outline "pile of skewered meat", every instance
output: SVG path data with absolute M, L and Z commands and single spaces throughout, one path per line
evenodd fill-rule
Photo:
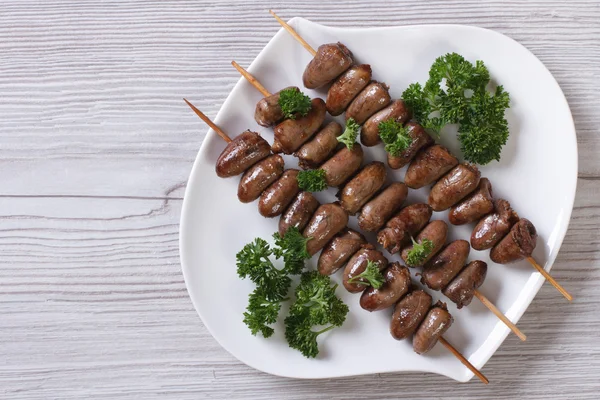
M 218 160 L 216 169 L 219 176 L 228 177 L 243 174 L 238 187 L 238 196 L 243 203 L 259 199 L 259 212 L 266 217 L 281 216 L 278 227 L 281 235 L 292 225 L 303 231 L 304 236 L 314 238 L 307 243 L 307 251 L 312 255 L 324 248 L 319 258 L 318 269 L 322 274 L 331 274 L 344 266 L 344 287 L 351 292 L 363 292 L 360 303 L 363 308 L 370 311 L 385 309 L 398 303 L 392 322 L 391 333 L 398 339 L 406 337 L 416 331 L 415 351 L 422 353 L 431 348 L 452 322 L 450 315 L 442 304 L 436 304 L 430 311 L 431 297 L 424 292 L 418 291 L 408 294 L 411 287 L 410 274 L 407 268 L 397 263 L 388 264 L 386 257 L 372 245 L 367 243 L 361 234 L 347 228 L 349 214 L 354 214 L 360 211 L 359 224 L 364 230 L 374 231 L 379 230 L 401 206 L 409 192 L 405 184 L 393 183 L 383 189 L 386 176 L 385 166 L 378 161 L 366 165 L 356 173 L 362 162 L 362 150 L 358 144 L 351 151 L 344 147 L 322 165 L 331 163 L 342 168 L 325 169 L 328 183 L 340 185 L 345 182 L 340 193 L 340 202 L 320 205 L 318 201 L 311 193 L 300 190 L 296 178 L 298 170 L 292 169 L 284 170 L 284 161 L 280 155 L 271 154 L 268 143 L 257 133 L 247 131 L 235 138 L 225 149 Z M 485 263 L 479 261 L 469 264 L 448 288 L 447 295 L 461 305 L 469 303 L 474 289 L 481 284 L 485 275 Z M 410 228 L 405 233 L 409 237 L 422 230 L 427 233 L 429 227 L 443 221 L 434 221 L 427 225 L 432 213 L 431 207 L 426 204 L 413 204 L 399 211 L 394 218 L 401 220 Z M 385 283 L 379 290 L 372 287 L 365 290 L 365 281 L 361 278 L 354 282 L 350 282 L 364 271 L 369 261 L 377 264 L 383 272 Z M 452 263 L 463 265 L 468 252 Z M 437 240 L 439 251 L 445 240 L 445 234 L 443 240 Z M 424 306 L 424 298 L 428 298 L 428 306 Z

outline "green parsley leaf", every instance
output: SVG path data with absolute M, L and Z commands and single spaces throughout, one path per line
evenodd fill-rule
M 446 124 L 459 124 L 459 139 L 465 160 L 483 165 L 500 158 L 501 151 L 508 138 L 508 124 L 503 114 L 510 103 L 508 95 L 500 85 L 493 94 L 486 89 L 491 78 L 488 69 L 480 59 L 474 65 L 457 53 L 449 53 L 436 59 L 430 68 L 428 80 L 423 87 L 418 83 L 411 84 L 403 93 L 404 100 L 413 113 L 413 117 L 427 130 L 439 134 Z
M 355 283 L 358 285 L 371 286 L 378 290 L 382 286 L 385 281 L 385 279 L 378 266 L 374 261 L 368 260 L 367 265 L 364 271 L 348 280 L 348 283 Z
M 427 239 L 422 240 L 421 243 L 417 243 L 413 238 L 411 238 L 413 245 L 412 249 L 408 251 L 406 262 L 409 266 L 417 266 L 422 264 L 425 260 L 430 255 L 434 248 L 434 244 L 431 240 Z
M 398 156 L 412 144 L 413 140 L 408 131 L 403 125 L 394 119 L 388 119 L 388 120 L 380 122 L 378 126 L 379 131 L 379 135 L 385 145 L 385 149 L 391 156 Z
M 356 142 L 357 137 L 360 131 L 360 127 L 353 118 L 349 118 L 346 122 L 345 130 L 343 134 L 337 137 L 338 142 L 342 143 L 346 145 L 348 149 L 352 150 L 353 147 Z
M 243 313 L 244 317 L 243 321 L 250 329 L 252 334 L 256 336 L 259 332 L 266 338 L 270 337 L 274 332 L 273 328 L 267 326 L 276 322 L 281 306 L 281 299 L 269 299 L 263 289 L 258 288 L 249 295 L 249 303 L 247 307 L 247 311 Z
M 319 354 L 317 337 L 323 333 L 343 324 L 349 309 L 335 294 L 337 285 L 331 286 L 331 281 L 329 277 L 320 274 L 316 271 L 310 271 L 302 274 L 300 283 L 295 291 L 296 299 L 290 308 L 290 314 L 285 320 L 285 335 L 289 346 L 302 352 L 305 357 L 314 358 Z M 326 327 L 313 331 L 315 326 Z
M 311 99 L 302 92 L 296 88 L 288 88 L 280 91 L 278 103 L 283 113 L 284 118 L 295 119 L 297 115 L 306 116 L 311 108 Z
M 461 149 L 464 155 L 465 159 L 474 163 L 481 164 L 486 164 L 493 160 L 500 160 L 501 149 L 506 144 L 509 135 L 508 124 L 504 116 L 504 111 L 509 105 L 510 100 L 508 94 L 504 91 L 502 86 L 498 86 L 495 93 L 492 94 L 486 91 L 482 92 L 474 93 L 471 102 L 470 116 L 464 123 L 460 125 L 458 136 L 461 143 Z
M 328 186 L 326 180 L 326 175 L 325 170 L 321 169 L 314 170 L 310 170 L 300 171 L 297 176 L 298 184 L 301 190 L 312 192 L 317 192 L 325 190 Z
M 423 125 L 432 111 L 430 102 L 427 99 L 423 90 L 422 86 L 418 83 L 413 83 L 404 91 L 402 96 L 405 103 L 409 108 L 412 112 L 413 118 L 420 122 Z
M 290 347 L 300 351 L 306 358 L 315 358 L 319 353 L 317 338 L 320 334 L 324 333 L 336 327 L 333 324 L 314 332 L 311 325 L 306 322 L 306 320 L 299 316 L 292 318 L 286 318 L 286 328 L 285 335 Z
M 273 253 L 268 243 L 260 238 L 256 238 L 253 242 L 248 244 L 236 255 L 238 275 L 242 278 L 248 278 L 258 286 L 250 296 L 247 310 L 244 314 L 244 322 L 255 336 L 260 331 L 265 338 L 271 336 L 274 330 L 266 325 L 275 322 L 280 308 L 280 303 L 285 300 L 291 284 L 291 279 L 284 270 L 278 270 L 269 258 Z
M 278 258 L 283 258 L 284 262 L 284 272 L 290 274 L 296 275 L 301 273 L 305 266 L 305 261 L 311 257 L 307 250 L 306 243 L 313 238 L 304 238 L 297 227 L 292 226 L 288 229 L 283 237 L 277 232 L 273 236 L 277 247 L 273 250 L 273 254 Z

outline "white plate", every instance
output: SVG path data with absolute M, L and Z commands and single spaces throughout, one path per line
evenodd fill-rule
M 572 209 L 576 187 L 577 161 L 576 137 L 571 114 L 563 93 L 550 73 L 536 57 L 520 44 L 501 34 L 481 28 L 453 25 L 438 25 L 361 29 L 329 28 L 295 17 L 290 23 L 315 48 L 318 44 L 341 41 L 353 51 L 357 62 L 371 63 L 375 78 L 390 84 L 392 97 L 398 98 L 410 82 L 427 80 L 429 67 L 437 56 L 456 51 L 472 61 L 483 59 L 495 81 L 502 83 L 511 96 L 511 109 L 507 112 L 511 135 L 500 160 L 480 169 L 493 182 L 494 196 L 508 199 L 520 215 L 533 221 L 540 234 L 534 257 L 549 270 L 566 233 Z M 236 274 L 235 255 L 247 243 L 258 237 L 269 238 L 277 229 L 278 219 L 265 219 L 257 212 L 257 203 L 241 204 L 236 195 L 239 178 L 219 179 L 214 172 L 215 161 L 226 144 L 211 130 L 202 145 L 188 182 L 181 220 L 180 252 L 185 281 L 193 303 L 205 325 L 220 344 L 241 361 L 259 370 L 278 375 L 301 378 L 322 378 L 397 371 L 426 371 L 444 375 L 459 381 L 468 381 L 473 375 L 439 343 L 426 357 L 414 354 L 410 341 L 396 341 L 388 334 L 391 310 L 369 313 L 358 307 L 359 296 L 338 289 L 338 293 L 351 308 L 345 325 L 326 334 L 320 341 L 321 353 L 317 359 L 308 359 L 288 347 L 283 336 L 282 317 L 276 327 L 276 334 L 268 339 L 252 336 L 241 320 L 253 283 L 240 280 Z M 543 277 L 525 262 L 507 266 L 491 263 L 487 252 L 472 251 L 470 259 L 481 259 L 489 263 L 488 277 L 480 290 L 514 321 L 518 321 L 543 283 Z M 510 331 L 475 299 L 470 306 L 459 311 L 449 302 L 455 321 L 445 337 L 477 367 L 482 368 Z M 272 92 L 290 85 L 302 86 L 301 75 L 312 56 L 286 32 L 280 29 L 248 69 Z M 256 130 L 272 143 L 272 130 L 260 127 L 253 120 L 255 104 L 262 96 L 241 78 L 216 116 L 216 123 L 233 137 L 246 129 Z M 469 238 L 472 226 L 452 227 L 449 240 Z M 366 160 L 385 160 L 382 146 L 366 149 Z M 453 135 L 444 135 L 440 141 L 458 154 L 458 145 Z M 427 190 L 412 191 L 407 202 L 426 201 Z M 318 195 L 322 202 L 334 200 L 334 189 Z M 324 91 L 306 91 L 309 95 L 325 98 Z M 403 180 L 404 169 L 393 173 L 394 180 Z M 296 159 L 287 157 L 286 166 L 297 167 Z M 434 213 L 433 219 L 447 219 L 445 213 Z M 536 340 L 536 332 L 526 332 L 531 342 Z M 564 299 L 557 293 L 556 301 L 563 305 Z M 495 371 L 485 371 L 493 380 Z M 351 226 L 356 227 L 356 219 L 351 217 Z M 316 257 L 308 264 L 314 267 Z

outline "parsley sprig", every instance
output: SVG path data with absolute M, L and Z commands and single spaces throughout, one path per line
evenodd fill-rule
M 307 250 L 307 242 L 313 238 L 305 238 L 299 231 L 297 227 L 290 227 L 282 237 L 278 232 L 273 235 L 276 247 L 274 248 L 273 253 L 277 258 L 283 258 L 284 264 L 285 266 L 283 271 L 289 274 L 296 275 L 301 273 L 305 265 L 305 261 L 311 257 Z
M 509 94 L 499 85 L 493 93 L 486 90 L 491 77 L 483 61 L 477 60 L 474 65 L 456 53 L 450 53 L 436 59 L 430 69 L 428 80 L 423 87 L 418 83 L 411 84 L 403 93 L 403 99 L 411 110 L 414 118 L 425 128 L 438 134 L 446 124 L 460 124 L 458 137 L 464 157 L 468 161 L 483 165 L 495 160 L 499 160 L 502 148 L 508 140 L 508 124 L 503 114 L 510 103 Z
M 256 238 L 253 243 L 248 244 L 236 255 L 237 263 L 237 273 L 242 278 L 250 278 L 269 300 L 280 299 L 286 296 L 291 282 L 285 269 L 277 269 L 269 257 L 273 254 L 273 251 L 265 240 L 261 238 Z
M 345 130 L 341 135 L 337 137 L 338 142 L 342 143 L 346 145 L 348 149 L 352 150 L 353 147 L 356 142 L 357 137 L 360 131 L 360 126 L 353 118 L 349 118 L 346 122 Z
M 394 119 L 389 119 L 379 123 L 378 127 L 379 131 L 379 135 L 385 146 L 385 150 L 392 156 L 398 156 L 410 146 L 413 140 L 408 131 L 403 125 Z
M 289 88 L 280 90 L 278 102 L 285 119 L 296 119 L 296 115 L 306 116 L 311 108 L 311 100 L 312 99 L 296 88 Z
M 300 283 L 295 290 L 296 301 L 290 306 L 290 314 L 285 320 L 285 336 L 290 347 L 299 350 L 306 358 L 315 358 L 319 352 L 317 340 L 318 336 L 330 330 L 343 324 L 349 309 L 335 294 L 337 284 L 332 286 L 330 278 L 315 271 L 310 271 L 302 274 Z
M 297 176 L 298 184 L 301 190 L 312 192 L 317 192 L 325 190 L 328 186 L 326 180 L 326 174 L 325 170 L 321 169 L 314 170 L 310 170 L 300 171 Z
M 423 239 L 419 244 L 415 239 L 411 237 L 412 242 L 413 246 L 407 253 L 406 263 L 410 266 L 417 266 L 423 263 L 424 260 L 430 255 L 434 248 L 433 242 L 429 239 Z
M 347 283 L 355 283 L 358 285 L 371 286 L 378 290 L 382 286 L 385 281 L 384 277 L 376 263 L 368 259 L 366 269 L 361 273 L 349 279 Z
M 282 302 L 288 300 L 288 293 L 292 282 L 290 275 L 301 274 L 300 283 L 295 290 L 295 300 L 290 307 L 290 313 L 285 319 L 285 336 L 289 346 L 300 351 L 305 357 L 316 357 L 319 352 L 317 339 L 319 335 L 343 324 L 349 309 L 335 294 L 337 284 L 333 286 L 329 277 L 322 275 L 316 271 L 304 272 L 305 260 L 311 258 L 306 249 L 306 244 L 310 238 L 304 238 L 296 227 L 290 227 L 284 236 L 274 233 L 275 244 L 273 248 L 264 240 L 259 238 L 248 244 L 237 254 L 237 271 L 240 278 L 248 278 L 258 286 L 250 295 L 243 321 L 254 335 L 261 333 L 266 339 L 274 334 L 274 329 L 270 326 L 276 322 L 280 311 Z M 284 267 L 280 269 L 275 267 L 272 258 L 283 259 Z
M 243 313 L 244 318 L 243 321 L 249 328 L 254 336 L 260 332 L 266 339 L 274 333 L 274 329 L 268 325 L 276 322 L 281 306 L 281 302 L 287 299 L 282 298 L 274 298 L 267 293 L 264 289 L 258 288 L 250 294 L 247 311 Z
M 257 238 L 252 242 L 248 244 L 236 255 L 238 275 L 242 278 L 248 278 L 256 284 L 256 289 L 249 295 L 249 303 L 244 314 L 244 322 L 255 336 L 259 331 L 266 338 L 271 336 L 274 331 L 269 325 L 275 322 L 281 307 L 281 302 L 287 300 L 287 296 L 291 283 L 291 279 L 289 275 L 300 274 L 304 266 L 304 261 L 310 257 L 306 249 L 306 243 L 309 239 L 304 238 L 296 227 L 290 227 L 282 238 L 278 233 L 274 233 L 275 246 L 274 250 L 263 238 Z M 278 259 L 283 257 L 284 265 L 282 269 L 276 268 L 272 261 L 271 255 Z

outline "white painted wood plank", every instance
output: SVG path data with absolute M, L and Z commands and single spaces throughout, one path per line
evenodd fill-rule
M 596 1 L 515 1 L 389 2 L 343 1 L 341 5 L 319 1 L 280 2 L 164 1 L 49 2 L 4 0 L 0 7 L 0 263 L 0 399 L 99 398 L 192 399 L 200 398 L 371 399 L 389 398 L 524 399 L 597 398 L 600 357 L 598 304 L 600 300 L 599 168 L 600 137 L 600 4 Z M 530 336 L 525 344 L 510 336 L 483 370 L 493 381 L 487 388 L 476 381 L 460 385 L 441 377 L 421 374 L 391 374 L 319 381 L 300 381 L 270 376 L 250 369 L 226 353 L 203 327 L 188 298 L 179 265 L 178 225 L 185 182 L 206 128 L 183 104 L 180 97 L 188 96 L 210 116 L 214 116 L 239 76 L 228 64 L 233 59 L 247 66 L 279 28 L 266 11 L 272 7 L 283 17 L 302 16 L 331 26 L 361 26 L 436 23 L 467 23 L 494 29 L 522 42 L 548 66 L 567 96 L 578 132 L 580 181 L 572 222 L 552 274 L 576 296 L 571 306 L 546 284 L 518 325 Z

